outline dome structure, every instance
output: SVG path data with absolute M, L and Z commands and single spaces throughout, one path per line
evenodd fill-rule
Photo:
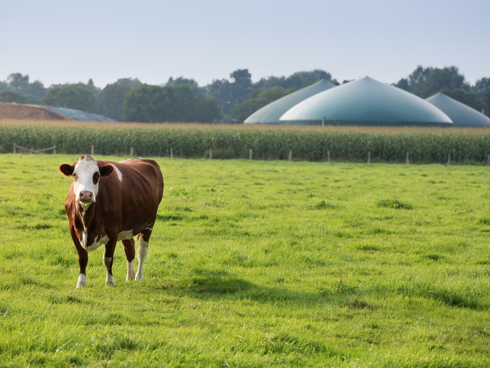
M 435 106 L 412 94 L 396 87 L 380 82 L 368 77 L 364 78 L 321 92 L 295 105 L 281 116 L 279 124 L 326 125 L 352 125 L 375 126 L 451 126 L 452 122 L 450 118 Z
M 296 91 L 270 103 L 255 112 L 244 121 L 245 124 L 279 124 L 279 118 L 292 107 L 302 101 L 310 97 L 333 87 L 335 87 L 335 85 L 323 79 L 309 86 Z
M 490 127 L 490 118 L 476 110 L 446 95 L 442 93 L 438 93 L 426 99 L 430 103 L 438 108 L 451 118 L 454 127 Z

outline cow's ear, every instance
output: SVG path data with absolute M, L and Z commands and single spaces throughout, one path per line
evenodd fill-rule
M 113 170 L 113 166 L 111 165 L 105 165 L 100 167 L 99 168 L 100 174 L 102 177 L 106 177 L 112 174 Z
M 68 164 L 62 164 L 59 168 L 60 172 L 62 173 L 66 176 L 72 176 L 74 171 L 74 167 Z

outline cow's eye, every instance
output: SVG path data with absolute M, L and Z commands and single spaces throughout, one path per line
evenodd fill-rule
M 99 172 L 95 172 L 93 175 L 93 183 L 96 184 L 98 183 L 100 177 L 100 173 Z
M 78 174 L 74 173 L 72 175 L 75 180 L 77 179 L 77 175 Z

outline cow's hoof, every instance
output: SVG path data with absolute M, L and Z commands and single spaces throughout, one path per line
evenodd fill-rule
M 86 286 L 86 279 L 85 275 L 81 274 L 80 274 L 77 282 L 77 286 L 75 287 L 80 288 L 82 288 Z
M 115 286 L 115 280 L 113 276 L 108 276 L 106 280 L 106 285 L 109 286 Z

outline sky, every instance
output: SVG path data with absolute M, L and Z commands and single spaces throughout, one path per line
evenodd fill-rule
M 4 82 L 11 73 L 28 74 L 30 82 L 40 80 L 47 88 L 50 84 L 87 82 L 90 78 L 100 88 L 121 78 L 137 78 L 144 83 L 161 85 L 171 78 L 183 77 L 196 80 L 201 87 L 219 79 L 229 79 L 232 72 L 239 69 L 248 69 L 254 82 L 270 76 L 288 76 L 298 71 L 325 70 L 340 82 L 368 76 L 382 82 L 393 83 L 409 76 L 417 66 L 440 68 L 455 65 L 471 85 L 483 77 L 490 77 L 490 1 L 486 0 L 280 0 L 142 0 L 136 1 L 116 0 L 85 0 L 81 2 L 53 0 L 11 0 L 2 5 L 0 28 L 0 80 Z

